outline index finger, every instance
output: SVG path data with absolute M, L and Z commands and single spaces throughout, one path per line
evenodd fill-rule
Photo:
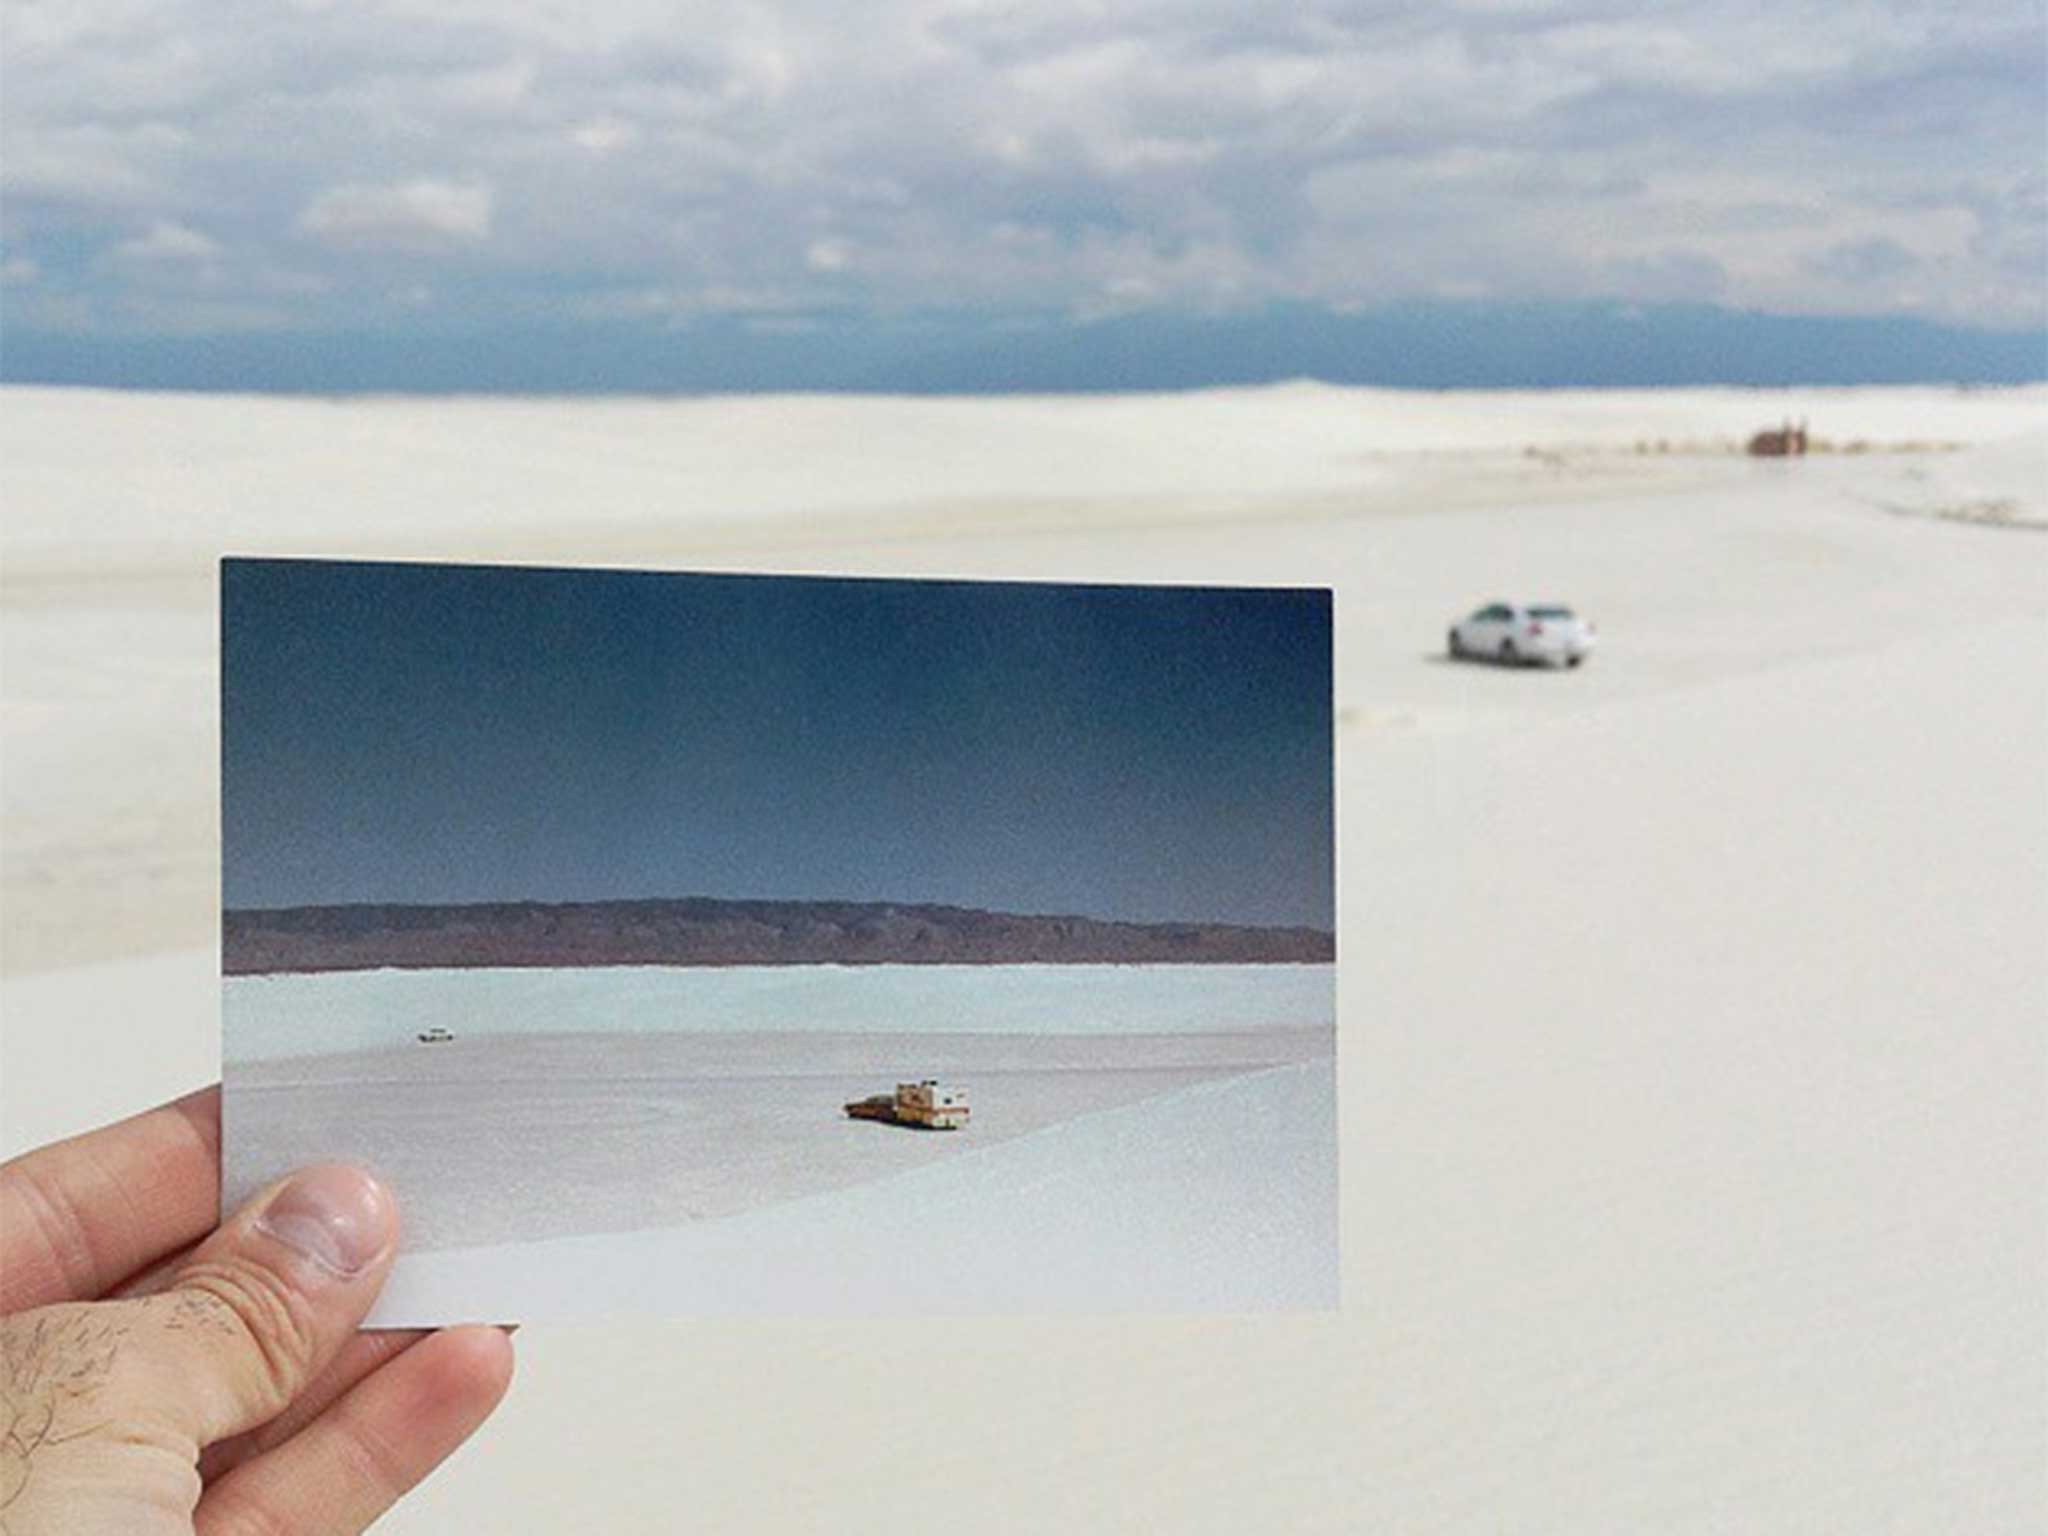
M 0 1314 L 63 1301 L 97 1299 L 134 1272 L 211 1231 L 219 1222 L 219 1090 L 216 1085 L 118 1123 L 27 1153 L 0 1166 Z

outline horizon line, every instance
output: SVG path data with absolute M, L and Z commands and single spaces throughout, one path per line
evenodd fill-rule
M 663 402 L 786 397 L 981 401 L 1071 397 L 1120 398 L 1271 391 L 1308 387 L 1363 393 L 1414 395 L 1600 394 L 1633 395 L 1714 392 L 1774 394 L 1939 390 L 1966 394 L 2048 390 L 2048 363 L 2038 377 L 1982 378 L 1944 375 L 1876 380 L 1761 381 L 1730 378 L 1657 382 L 1541 382 L 1447 384 L 1340 379 L 1311 373 L 1172 384 L 953 389 L 827 384 L 688 386 L 525 387 L 413 385 L 342 387 L 271 387 L 249 384 L 140 383 L 0 376 L 0 390 L 262 399 L 317 402 L 503 400 L 529 402 L 642 401 Z M 274 560 L 321 559 L 323 563 L 442 564 L 500 564 L 492 561 L 449 562 L 428 557 L 325 557 L 284 555 L 221 556 L 227 558 Z M 1063 585 L 1141 585 L 1145 582 L 1059 582 Z
M 798 394 L 1010 396 L 1173 392 L 1305 378 L 1399 389 L 1851 386 L 1861 384 L 2009 384 L 2048 381 L 2048 332 L 2038 317 L 1966 318 L 1879 312 L 1799 313 L 1698 302 L 1606 299 L 1414 299 L 1363 305 L 1278 301 L 1232 309 L 1144 308 L 1105 313 L 939 308 L 894 313 L 825 308 L 780 317 L 797 328 L 763 329 L 758 315 L 704 314 L 681 326 L 470 315 L 429 325 L 353 327 L 311 324 L 248 331 L 121 333 L 14 328 L 0 364 L 0 382 L 200 394 L 575 397 Z

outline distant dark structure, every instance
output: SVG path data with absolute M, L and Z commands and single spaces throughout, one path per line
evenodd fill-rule
M 683 899 L 578 903 L 509 903 L 454 905 L 361 905 L 225 911 L 222 968 L 230 975 L 393 968 L 1059 963 L 1327 963 L 1334 958 L 1334 935 L 1326 930 L 1202 923 L 1139 924 L 1068 916 L 1023 915 L 935 905 Z
M 1748 440 L 1747 449 L 1748 455 L 1759 457 L 1781 457 L 1804 456 L 1809 450 L 1807 423 L 1803 417 L 1795 427 L 1789 419 L 1779 428 L 1759 431 Z

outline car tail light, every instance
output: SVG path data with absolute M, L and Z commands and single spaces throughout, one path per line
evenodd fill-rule
M 1527 632 L 1531 637 L 1540 636 L 1543 632 L 1543 625 L 1538 621 L 1532 621 L 1528 627 Z

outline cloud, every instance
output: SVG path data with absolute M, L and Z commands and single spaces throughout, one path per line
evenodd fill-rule
M 609 153 L 632 144 L 640 136 L 634 125 L 614 117 L 601 115 L 577 124 L 569 130 L 569 141 L 595 154 Z
M 1830 246 L 1809 258 L 1807 265 L 1816 274 L 1852 284 L 1892 279 L 1914 271 L 1920 264 L 1919 259 L 1895 239 L 1877 237 Z
M 852 253 L 846 241 L 828 238 L 814 241 L 807 247 L 805 255 L 806 264 L 813 272 L 830 273 L 846 270 L 852 259 Z
M 1728 275 L 1722 263 L 1709 255 L 1687 250 L 1669 250 L 1620 259 L 1607 268 L 1603 295 L 1645 303 L 1694 303 L 1718 301 L 1727 293 Z
M 312 198 L 299 217 L 298 229 L 339 247 L 413 251 L 485 240 L 491 233 L 492 193 L 488 187 L 422 179 L 387 185 L 349 184 L 332 187 Z
M 110 253 L 114 261 L 127 264 L 188 266 L 212 261 L 220 255 L 222 249 L 214 240 L 195 230 L 171 220 L 158 220 L 143 234 L 117 244 Z
M 1451 294 L 1528 299 L 1681 296 L 1806 313 L 1869 311 L 1998 324 L 2037 324 L 2048 312 L 2048 214 L 2040 158 L 2045 28 L 2037 0 L 1936 7 L 1910 0 L 1462 0 L 1422 9 L 1358 0 L 1259 9 L 1235 0 L 870 1 L 856 29 L 826 0 L 777 0 L 711 11 L 680 29 L 663 0 L 508 6 L 497 0 L 378 0 L 279 7 L 266 0 L 76 0 L 0 10 L 0 47 L 9 57 L 5 234 L 9 249 L 102 306 L 177 266 L 129 250 L 160 226 L 204 233 L 224 286 L 288 267 L 313 279 L 273 300 L 301 324 L 335 326 L 410 312 L 395 296 L 430 285 L 435 311 L 483 324 L 536 312 L 598 313 L 624 296 L 662 294 L 661 313 L 797 313 L 822 304 L 886 316 L 933 306 L 995 314 L 1246 307 L 1284 300 L 1346 308 Z

